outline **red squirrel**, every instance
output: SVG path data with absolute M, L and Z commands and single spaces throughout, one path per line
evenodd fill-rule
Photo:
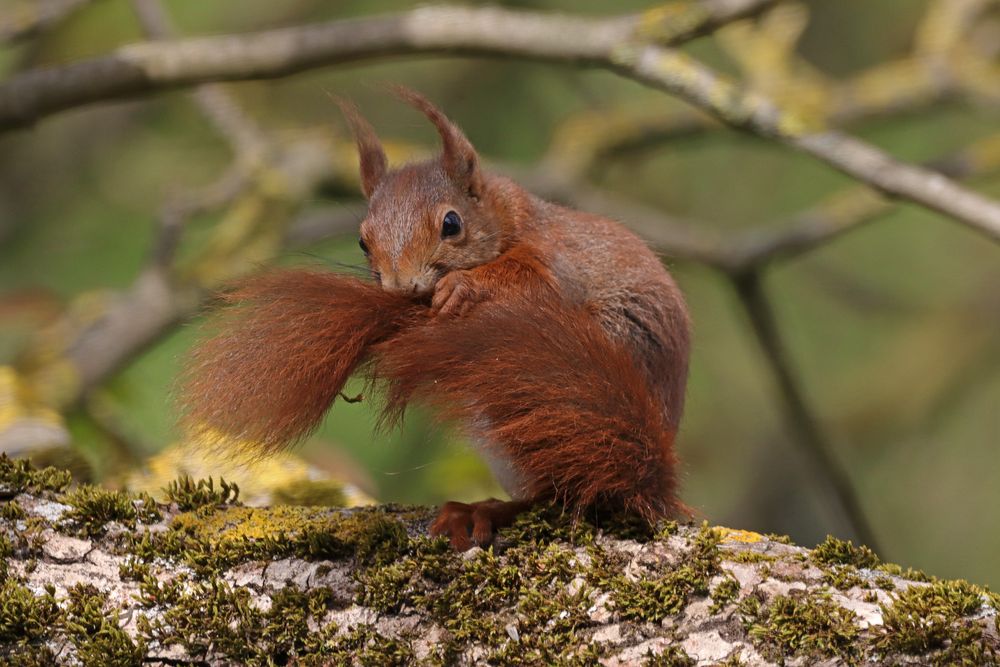
M 349 102 L 339 103 L 355 135 L 360 158 L 361 187 L 370 207 L 360 227 L 360 244 L 370 268 L 371 281 L 315 270 L 271 270 L 226 292 L 215 334 L 194 349 L 182 393 L 185 424 L 259 445 L 265 452 L 285 448 L 316 428 L 352 374 L 359 372 L 384 390 L 383 424 L 395 424 L 411 401 L 421 402 L 464 429 L 512 500 L 445 504 L 430 528 L 431 535 L 446 535 L 457 550 L 490 543 L 498 530 L 532 505 L 555 501 L 577 515 L 590 508 L 624 510 L 652 521 L 687 511 L 677 498 L 674 442 L 683 406 L 689 355 L 689 317 L 681 292 L 659 259 L 638 237 L 614 221 L 544 201 L 508 179 L 485 171 L 471 142 L 439 109 L 415 91 L 399 89 L 397 95 L 428 117 L 440 135 L 443 150 L 436 158 L 391 169 L 374 129 Z

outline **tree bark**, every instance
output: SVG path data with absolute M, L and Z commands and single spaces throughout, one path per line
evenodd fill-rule
M 503 532 L 494 547 L 457 554 L 425 535 L 432 509 L 392 506 L 346 509 L 298 507 L 250 508 L 235 502 L 238 490 L 182 481 L 169 490 L 170 504 L 156 504 L 149 497 L 85 487 L 68 492 L 52 470 L 20 474 L 5 458 L 0 466 L 0 549 L 5 555 L 0 601 L 0 656 L 10 664 L 447 664 L 756 665 L 997 664 L 999 596 L 962 581 L 939 581 L 880 562 L 872 552 L 832 538 L 812 551 L 780 538 L 724 528 L 664 523 L 652 531 L 620 517 L 573 524 L 550 508 L 533 511 Z

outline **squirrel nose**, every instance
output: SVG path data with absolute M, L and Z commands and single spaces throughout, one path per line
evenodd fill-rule
M 397 276 L 393 275 L 387 275 L 383 274 L 381 278 L 381 285 L 384 290 L 391 293 L 399 293 L 404 291 Z
M 425 289 L 425 282 L 420 277 L 402 278 L 394 275 L 392 276 L 383 276 L 382 281 L 382 286 L 384 290 L 392 293 L 403 294 L 415 294 L 420 292 Z

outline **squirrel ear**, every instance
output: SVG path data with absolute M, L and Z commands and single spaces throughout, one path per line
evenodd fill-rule
M 482 176 L 479 166 L 479 159 L 474 147 L 459 128 L 454 124 L 435 106 L 427 98 L 413 90 L 402 86 L 393 86 L 392 90 L 401 99 L 423 113 L 435 126 L 442 140 L 443 150 L 441 158 L 445 172 L 454 183 L 468 192 L 470 196 L 477 198 L 482 194 Z
M 351 102 L 345 99 L 333 97 L 349 124 L 355 137 L 359 154 L 361 186 L 365 197 L 370 198 L 387 171 L 388 162 L 383 148 L 371 124 L 363 118 L 355 105 Z

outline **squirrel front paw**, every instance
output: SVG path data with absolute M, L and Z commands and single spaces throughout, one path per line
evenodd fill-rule
M 432 314 L 446 317 L 463 315 L 474 305 L 485 298 L 485 290 L 477 284 L 470 271 L 464 270 L 456 270 L 445 275 L 437 282 L 432 300 L 431 309 Z

